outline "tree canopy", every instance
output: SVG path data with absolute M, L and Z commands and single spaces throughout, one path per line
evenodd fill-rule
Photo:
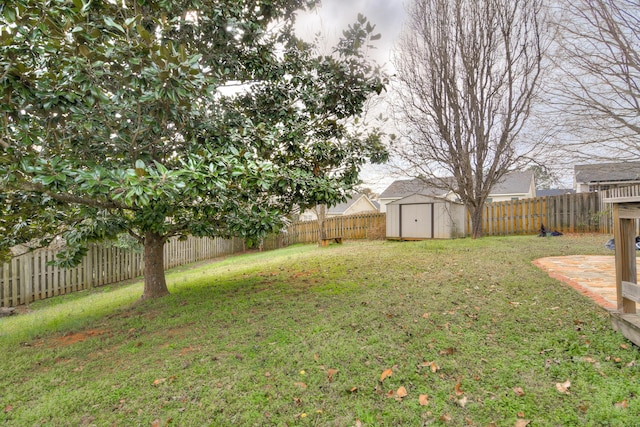
M 384 78 L 362 53 L 369 40 L 376 37 L 373 26 L 363 17 L 347 29 L 332 55 L 318 55 L 312 45 L 297 38 L 292 29 L 296 10 L 313 6 L 313 0 L 186 1 L 158 0 L 120 1 L 8 0 L 0 8 L 0 148 L 0 252 L 6 255 L 11 246 L 26 243 L 44 245 L 57 236 L 65 241 L 59 261 L 64 266 L 80 262 L 88 242 L 128 233 L 145 246 L 145 298 L 167 294 L 162 263 L 162 246 L 170 237 L 183 235 L 258 238 L 281 228 L 285 216 L 296 204 L 303 207 L 339 201 L 358 181 L 359 168 L 369 159 L 384 160 L 385 151 L 377 133 L 356 133 L 350 130 L 349 121 L 361 114 L 366 99 L 384 88 Z M 314 164 L 334 164 L 339 173 L 314 175 Z

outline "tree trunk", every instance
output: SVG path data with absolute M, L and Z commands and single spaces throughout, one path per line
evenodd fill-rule
M 471 235 L 473 239 L 480 238 L 482 237 L 482 226 L 483 220 L 484 208 L 482 205 L 478 207 L 470 207 L 471 231 Z
M 318 205 L 315 210 L 317 217 L 317 221 L 319 229 L 318 244 L 320 246 L 322 246 L 323 239 L 326 239 L 325 221 L 326 217 L 326 205 Z
M 164 270 L 164 250 L 165 238 L 161 235 L 155 232 L 149 232 L 144 235 L 144 289 L 141 299 L 158 298 L 169 294 L 166 282 Z

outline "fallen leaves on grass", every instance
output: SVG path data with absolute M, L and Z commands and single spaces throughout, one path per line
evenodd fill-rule
M 419 403 L 421 406 L 425 406 L 427 405 L 429 401 L 428 400 L 428 395 L 424 394 L 420 394 L 419 397 Z
M 393 372 L 391 368 L 390 368 L 383 371 L 380 377 L 380 381 L 382 382 L 383 381 L 387 378 L 391 376 L 392 376 Z
M 453 355 L 456 351 L 456 349 L 454 348 L 447 348 L 443 350 L 438 354 L 443 355 Z
M 461 388 L 461 382 L 458 382 L 455 386 L 454 391 L 455 389 L 455 394 L 458 396 L 460 396 L 465 393 L 464 392 Z
M 332 382 L 334 377 L 339 371 L 338 369 L 331 369 L 331 368 L 327 370 L 327 378 L 329 382 Z
M 521 397 L 525 395 L 525 394 L 522 388 L 520 387 L 516 387 L 512 389 L 514 390 L 513 391 L 516 396 Z
M 13 406 L 11 405 L 6 405 L 4 409 L 4 412 L 7 413 L 12 411 L 13 410 Z
M 408 393 L 405 387 L 401 386 L 396 390 L 389 390 L 385 395 L 389 398 L 394 398 L 398 401 L 402 401 L 402 399 L 408 395 Z
M 556 383 L 556 388 L 558 392 L 565 394 L 570 394 L 569 389 L 571 385 L 570 381 L 568 380 L 563 383 Z
M 430 362 L 428 361 L 423 361 L 425 362 L 422 362 L 421 367 L 429 367 L 432 372 L 435 373 L 441 368 L 436 364 L 435 360 Z
M 305 383 L 301 382 L 295 382 L 294 385 L 302 389 L 306 389 L 307 387 L 307 385 Z
M 397 397 L 401 399 L 407 396 L 408 395 L 407 391 L 405 387 L 402 386 L 398 388 L 397 392 L 396 390 Z
M 514 427 L 525 427 L 529 425 L 531 421 L 530 420 L 522 419 L 518 419 L 516 422 Z
M 626 409 L 628 405 L 627 400 L 623 400 L 623 401 L 615 403 L 614 406 L 616 408 L 622 409 Z
M 466 405 L 468 400 L 466 396 L 463 396 L 462 398 L 457 401 L 457 403 L 460 407 L 465 408 Z
M 167 378 L 158 378 L 153 381 L 153 385 L 156 386 L 158 386 L 163 383 L 167 382 L 171 382 L 177 378 L 175 375 L 173 375 Z

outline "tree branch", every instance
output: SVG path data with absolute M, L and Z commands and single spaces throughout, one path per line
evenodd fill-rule
M 94 207 L 104 209 L 109 209 L 136 210 L 133 208 L 114 201 L 103 201 L 82 197 L 67 193 L 60 193 L 47 189 L 44 185 L 30 182 L 23 182 L 17 183 L 13 183 L 12 187 L 15 190 L 45 194 L 55 200 L 60 202 Z

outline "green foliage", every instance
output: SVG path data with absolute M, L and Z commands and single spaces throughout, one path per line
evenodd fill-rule
M 124 231 L 142 242 L 149 232 L 165 239 L 173 235 L 240 236 L 255 240 L 279 228 L 293 206 L 337 203 L 358 181 L 359 168 L 368 160 L 383 161 L 387 156 L 378 132 L 356 132 L 349 123 L 363 112 L 364 101 L 384 88 L 383 75 L 365 59 L 361 49 L 378 35 L 363 16 L 346 31 L 333 56 L 316 55 L 314 46 L 297 38 L 291 31 L 296 10 L 314 5 L 312 0 L 232 1 L 154 1 L 116 2 L 7 0 L 0 9 L 0 193 L 0 254 L 17 244 L 45 245 L 53 236 L 59 236 L 68 244 L 64 265 L 78 262 L 88 241 L 112 238 Z M 331 174 L 317 174 L 319 168 L 333 170 Z

